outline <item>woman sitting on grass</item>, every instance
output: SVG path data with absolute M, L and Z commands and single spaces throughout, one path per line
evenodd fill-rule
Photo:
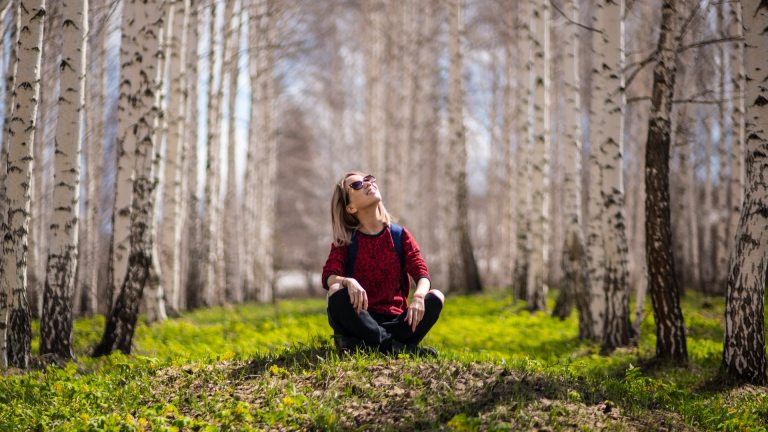
M 439 318 L 445 297 L 440 291 L 432 289 L 429 274 L 416 242 L 405 228 L 390 222 L 390 216 L 384 206 L 374 176 L 351 171 L 335 186 L 331 204 L 331 212 L 334 241 L 322 274 L 323 287 L 328 290 L 328 320 L 333 329 L 336 347 L 345 352 L 359 347 L 371 347 L 388 354 L 407 353 L 423 355 L 436 355 L 434 348 L 417 346 Z M 417 282 L 411 303 L 407 302 L 410 286 L 409 274 Z

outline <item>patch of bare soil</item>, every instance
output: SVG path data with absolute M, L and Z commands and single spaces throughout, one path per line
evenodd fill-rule
M 190 367 L 168 369 L 159 374 L 156 395 L 159 399 L 169 398 L 183 385 L 190 393 L 224 391 L 237 400 L 247 402 L 256 409 L 268 409 L 291 392 L 300 392 L 317 406 L 331 407 L 341 430 L 484 430 L 495 429 L 553 431 L 558 430 L 573 430 L 680 431 L 691 430 L 677 414 L 660 411 L 646 411 L 640 416 L 629 416 L 611 402 L 589 403 L 581 400 L 580 384 L 537 374 L 520 373 L 503 366 L 477 363 L 469 365 L 445 361 L 426 362 L 398 359 L 384 359 L 366 364 L 339 364 L 334 367 L 320 365 L 325 371 L 305 370 L 301 373 L 271 373 L 260 365 L 254 368 L 243 362 L 230 362 L 217 365 L 216 370 L 237 372 L 216 374 L 228 382 L 214 382 L 209 378 L 195 379 L 195 371 Z M 298 427 L 294 424 L 285 426 L 289 429 L 311 429 L 315 427 L 311 422 L 312 413 L 308 413 L 305 423 Z M 194 417 L 189 407 L 179 407 L 180 411 Z

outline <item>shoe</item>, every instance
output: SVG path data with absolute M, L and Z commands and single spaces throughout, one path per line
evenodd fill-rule
M 358 338 L 335 334 L 334 337 L 334 342 L 336 349 L 342 352 L 354 352 L 358 349 L 363 349 L 365 346 L 363 341 Z
M 421 346 L 414 344 L 407 345 L 408 352 L 415 356 L 422 357 L 438 357 L 438 352 L 435 348 L 428 346 Z

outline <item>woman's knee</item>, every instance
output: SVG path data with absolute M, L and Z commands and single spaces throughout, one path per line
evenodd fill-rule
M 440 291 L 436 289 L 431 289 L 427 294 L 427 296 L 433 296 L 438 300 L 439 300 L 441 304 L 444 304 L 445 298 L 444 294 Z
M 330 284 L 329 289 L 327 295 L 329 297 L 337 292 L 343 288 L 341 284 L 340 283 L 336 283 L 331 285 Z
M 329 287 L 328 295 L 327 296 L 327 300 L 329 304 L 336 301 L 344 300 L 349 304 L 348 295 L 348 291 L 346 287 L 344 287 L 340 284 L 334 284 Z

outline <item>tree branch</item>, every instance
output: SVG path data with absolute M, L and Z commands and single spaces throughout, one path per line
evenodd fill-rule
M 693 98 L 689 99 L 673 99 L 671 104 L 703 104 L 714 105 L 724 103 L 728 101 L 724 100 L 716 100 L 698 99 Z M 650 96 L 640 96 L 627 99 L 626 105 L 641 102 L 648 101 L 652 100 Z
M 701 41 L 691 44 L 679 47 L 677 50 L 678 55 L 690 49 L 699 48 L 707 45 L 730 42 L 743 42 L 745 38 L 736 36 L 729 36 L 731 35 L 720 38 Z M 634 62 L 626 65 L 623 71 L 625 73 L 631 69 L 636 68 L 627 78 L 625 83 L 625 87 L 629 86 L 643 68 L 655 60 L 658 52 L 654 50 L 648 57 L 638 62 Z
M 645 59 L 639 62 L 634 63 L 625 67 L 625 72 L 632 67 L 636 67 L 636 69 L 626 78 L 625 83 L 625 88 L 629 87 L 629 86 L 636 77 L 645 67 L 656 59 L 657 55 L 657 51 L 654 51 Z
M 569 17 L 555 4 L 554 0 L 550 0 L 550 5 L 558 12 L 568 21 L 573 24 L 581 28 L 598 33 L 602 34 L 602 31 L 599 30 L 580 23 L 573 20 Z
M 713 44 L 721 43 L 726 42 L 743 42 L 745 38 L 737 36 L 724 36 L 724 37 L 716 39 L 707 40 L 698 42 L 688 45 L 679 47 L 677 51 L 679 54 L 687 50 Z

